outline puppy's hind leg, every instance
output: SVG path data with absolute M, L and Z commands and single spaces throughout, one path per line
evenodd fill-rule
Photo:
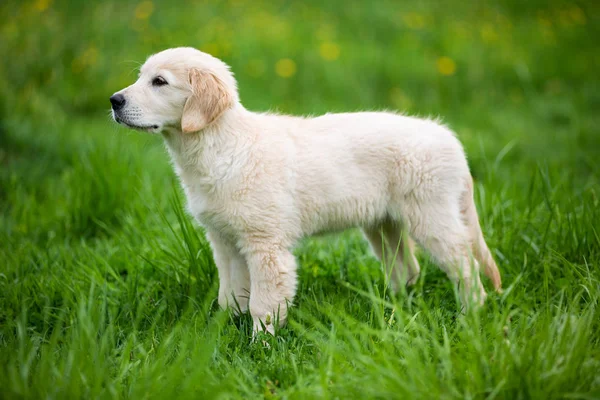
M 396 291 L 403 286 L 410 286 L 417 282 L 420 271 L 420 266 L 414 254 L 414 243 L 401 223 L 390 220 L 386 221 L 373 227 L 368 227 L 363 229 L 364 234 L 370 243 L 375 254 L 385 266 L 386 275 L 389 277 L 392 289 Z
M 462 196 L 461 201 L 461 214 L 468 229 L 472 245 L 473 256 L 482 266 L 485 274 L 492 282 L 495 290 L 500 293 L 502 292 L 502 285 L 500 273 L 496 263 L 486 243 L 482 232 L 473 197 L 473 183 L 470 176 L 465 183 L 465 191 Z
M 467 229 L 461 217 L 458 201 L 454 202 L 452 198 L 446 202 L 439 202 L 422 203 L 417 207 L 411 207 L 416 212 L 410 215 L 411 234 L 438 262 L 440 266 L 458 287 L 463 306 L 469 306 L 471 302 L 481 306 L 487 297 L 479 276 L 479 264 L 472 261 L 470 256 L 471 242 Z

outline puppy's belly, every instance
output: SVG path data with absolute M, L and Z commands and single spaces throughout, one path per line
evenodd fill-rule
M 300 219 L 302 222 L 302 229 L 305 235 L 309 235 L 330 232 L 340 231 L 359 226 L 368 226 L 384 219 L 387 214 L 387 202 L 383 193 L 380 197 L 364 199 L 364 198 L 349 197 L 335 201 L 327 202 L 309 202 L 302 207 L 302 214 Z
M 385 218 L 387 214 L 390 200 L 390 190 L 392 182 L 392 177 L 386 165 L 364 166 L 346 163 L 342 165 L 336 165 L 321 169 L 313 166 L 310 172 L 310 179 L 304 178 L 296 188 L 294 199 L 298 210 L 304 234 L 312 234 L 320 232 L 337 231 L 359 226 L 370 225 Z

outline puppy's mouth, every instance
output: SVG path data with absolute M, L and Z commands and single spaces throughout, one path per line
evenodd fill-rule
M 146 131 L 151 132 L 157 131 L 160 128 L 159 125 L 137 125 L 124 120 L 119 117 L 119 116 L 115 115 L 114 118 L 117 123 L 124 125 L 133 129 Z

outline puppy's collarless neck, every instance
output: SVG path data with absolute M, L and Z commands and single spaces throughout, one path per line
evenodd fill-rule
M 184 133 L 180 129 L 172 128 L 166 130 L 163 134 L 166 146 L 178 173 L 186 171 L 192 171 L 203 176 L 213 176 L 213 164 L 217 158 L 234 158 L 234 153 L 240 149 L 240 145 L 249 140 L 251 131 L 249 113 L 239 104 L 227 110 L 214 122 L 201 131 L 189 133 Z M 210 152 L 210 156 L 205 157 L 206 152 Z

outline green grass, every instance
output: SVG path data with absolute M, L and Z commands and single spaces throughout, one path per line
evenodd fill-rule
M 0 313 L 0 398 L 457 398 L 519 399 L 600 398 L 600 163 L 600 9 L 594 1 L 419 2 L 414 5 L 386 2 L 180 2 L 91 2 L 4 1 L 0 6 Z M 204 234 L 184 211 L 184 201 L 160 138 L 130 132 L 115 126 L 107 116 L 109 94 L 135 81 L 135 69 L 150 53 L 179 44 L 210 50 L 230 64 L 238 77 L 241 97 L 247 108 L 302 114 L 385 108 L 420 115 L 438 115 L 457 132 L 465 146 L 476 182 L 476 199 L 484 232 L 502 273 L 506 292 L 490 296 L 484 309 L 465 315 L 459 314 L 452 286 L 425 254 L 418 254 L 425 271 L 415 288 L 392 298 L 386 291 L 382 269 L 357 231 L 304 240 L 296 251 L 300 265 L 300 288 L 286 328 L 252 343 L 251 320 L 218 310 L 216 272 Z M 277 62 L 289 57 L 296 69 L 278 76 Z

